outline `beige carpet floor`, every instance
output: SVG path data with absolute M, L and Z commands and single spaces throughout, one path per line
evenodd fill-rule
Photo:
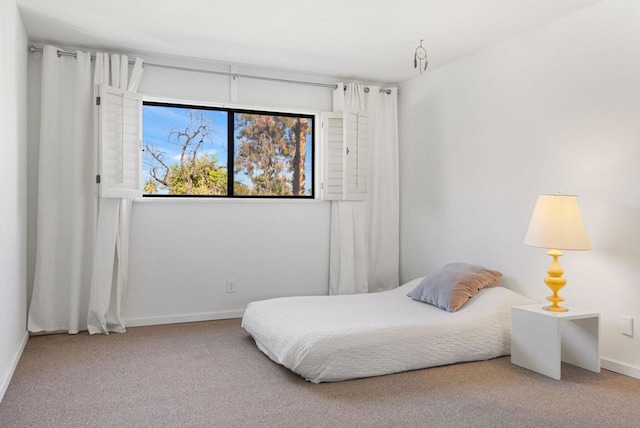
M 90 336 L 86 334 L 37 336 L 30 339 L 0 407 L 0 427 L 581 427 L 640 427 L 640 380 L 604 370 L 599 374 L 563 364 L 563 380 L 557 381 L 510 364 L 509 357 L 336 383 L 311 384 L 270 360 L 257 350 L 253 341 L 240 326 L 239 319 L 210 322 L 131 328 L 124 334 Z

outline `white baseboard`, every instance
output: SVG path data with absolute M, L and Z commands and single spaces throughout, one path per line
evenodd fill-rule
M 1 402 L 7 390 L 16 368 L 21 357 L 29 337 L 29 333 L 25 331 L 24 335 L 16 351 L 12 360 L 11 365 L 2 378 L 0 382 L 0 402 Z
M 601 368 L 609 370 L 621 374 L 640 379 L 640 368 L 609 359 L 601 358 Z
M 159 317 L 137 318 L 125 319 L 125 323 L 127 327 L 134 327 L 181 323 L 206 321 L 226 319 L 239 318 L 243 316 L 245 310 L 236 310 L 232 311 L 225 311 L 205 313 L 175 315 Z

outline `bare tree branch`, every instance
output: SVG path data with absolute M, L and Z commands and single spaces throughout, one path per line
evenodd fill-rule
M 167 178 L 170 168 L 164 161 L 164 153 L 158 150 L 154 147 L 149 145 L 145 145 L 145 149 L 151 156 L 160 166 L 165 172 L 159 174 L 158 171 L 159 167 L 156 165 L 149 164 L 150 168 L 150 176 L 155 180 L 163 185 L 168 186 Z

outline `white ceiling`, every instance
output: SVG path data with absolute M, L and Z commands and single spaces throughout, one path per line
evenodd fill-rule
M 78 47 L 137 53 L 156 53 L 208 59 L 226 63 L 254 65 L 305 72 L 369 82 L 396 83 L 420 74 L 413 67 L 413 52 L 422 38 L 428 54 L 429 68 L 435 68 L 525 31 L 570 14 L 595 3 L 600 0 L 238 0 L 17 0 L 30 40 Z

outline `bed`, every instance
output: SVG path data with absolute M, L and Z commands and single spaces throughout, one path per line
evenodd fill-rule
M 455 363 L 489 359 L 510 354 L 510 307 L 517 305 L 531 304 L 536 302 L 503 287 L 482 288 L 458 312 L 448 312 L 435 306 L 412 299 L 406 295 L 419 284 L 421 277 L 393 290 L 377 293 L 353 295 L 287 297 L 254 302 L 247 306 L 241 325 L 253 338 L 258 348 L 273 361 L 284 366 L 313 383 L 337 381 L 388 374 Z

